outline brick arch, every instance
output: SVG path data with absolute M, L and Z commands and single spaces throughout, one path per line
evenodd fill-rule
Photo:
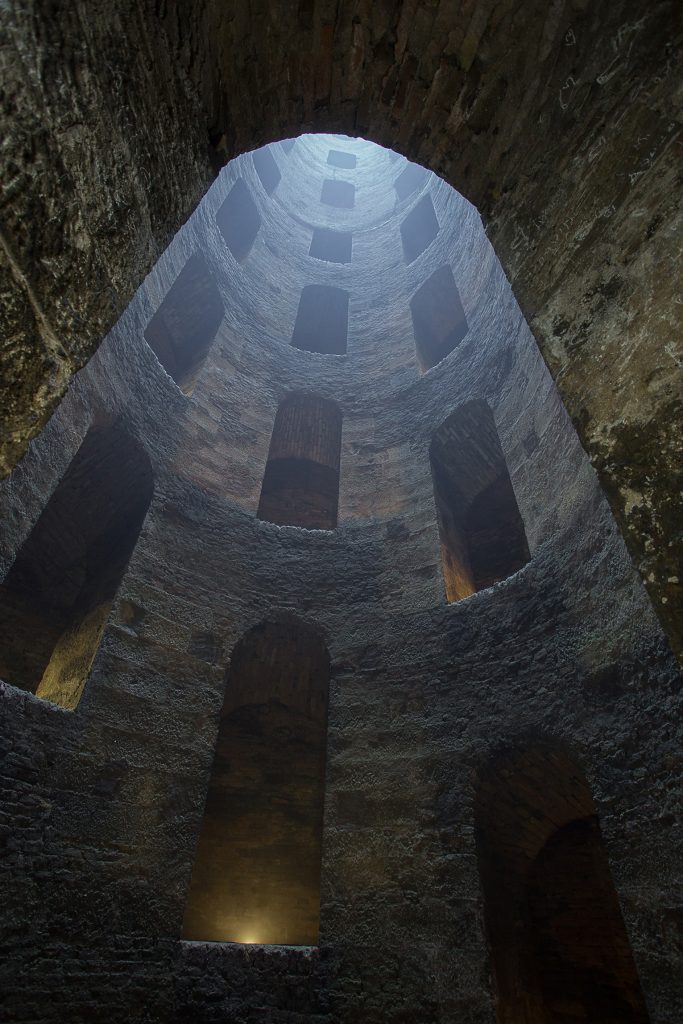
M 496 981 L 498 1024 L 554 1024 L 602 1021 L 606 1024 L 648 1024 L 648 1017 L 601 834 L 597 811 L 588 782 L 573 757 L 562 745 L 548 742 L 521 747 L 495 757 L 480 776 L 475 805 L 477 854 L 484 899 L 484 915 Z
M 164 4 L 164 16 L 130 1 L 75 27 L 69 10 L 56 12 L 38 34 L 21 11 L 3 12 L 12 29 L 8 81 L 16 99 L 16 130 L 8 133 L 6 180 L 13 182 L 5 232 L 8 364 L 0 405 L 9 411 L 2 457 L 7 472 L 60 398 L 73 372 L 90 356 L 170 237 L 194 207 L 223 161 L 266 142 L 307 131 L 329 130 L 363 135 L 428 166 L 475 203 L 602 483 L 622 532 L 675 648 L 683 647 L 681 595 L 675 580 L 683 554 L 677 532 L 681 384 L 672 342 L 681 326 L 676 299 L 678 176 L 674 139 L 681 116 L 673 81 L 682 26 L 676 0 L 665 0 L 645 12 L 638 0 L 552 4 L 436 4 L 412 0 L 400 4 L 340 5 L 333 12 L 319 1 L 303 0 L 286 13 L 280 4 L 265 5 L 256 15 L 239 5 L 229 20 L 219 0 Z M 34 88 L 34 68 L 47 68 Z
M 197 940 L 306 945 L 318 942 L 329 674 L 330 657 L 320 629 L 292 614 L 276 614 L 250 628 L 237 643 L 230 659 L 206 801 L 184 916 L 183 937 Z

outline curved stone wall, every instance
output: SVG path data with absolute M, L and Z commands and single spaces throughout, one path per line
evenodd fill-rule
M 674 1024 L 683 1000 L 669 914 L 682 864 L 669 832 L 677 792 L 672 772 L 680 747 L 680 719 L 674 716 L 677 669 L 579 442 L 474 208 L 431 173 L 404 199 L 393 187 L 406 162 L 358 140 L 318 136 L 270 147 L 281 177 L 268 191 L 249 153 L 228 165 L 167 250 L 14 474 L 1 487 L 8 522 L 1 538 L 2 566 L 7 569 L 93 422 L 120 420 L 148 454 L 154 471 L 154 495 L 79 706 L 70 713 L 9 686 L 3 690 L 10 772 L 9 923 L 25 921 L 51 970 L 45 972 L 27 944 L 14 944 L 22 973 L 8 996 L 17 1019 L 198 1020 L 491 1021 L 495 999 L 484 930 L 474 831 L 477 783 L 499 748 L 533 740 L 568 745 L 591 789 L 651 1021 Z M 319 951 L 180 943 L 181 923 L 213 757 L 229 653 L 250 628 L 286 612 L 322 629 L 331 659 Z M 507 580 L 455 603 L 446 604 L 429 449 L 433 435 L 457 408 L 475 400 L 488 403 L 532 555 L 529 563 Z M 256 517 L 276 412 L 285 398 L 298 392 L 333 400 L 343 413 L 338 526 L 324 531 L 277 525 Z M 145 330 L 187 262 L 199 251 L 226 310 L 189 397 L 181 392 L 145 341 Z M 451 266 L 469 330 L 448 356 L 424 373 L 417 362 L 410 300 L 435 270 Z M 344 288 L 349 294 L 347 352 L 330 356 L 291 345 L 301 291 L 312 283 Z M 246 184 L 261 222 L 248 251 L 237 260 L 227 247 L 216 216 L 238 178 Z M 440 226 L 436 238 L 407 264 L 400 223 L 428 195 Z M 351 263 L 327 263 L 308 255 L 314 228 L 353 232 Z M 335 209 L 319 202 L 326 178 L 356 185 L 354 209 Z M 329 166 L 328 148 L 357 155 L 356 169 Z
M 122 0 L 115 6 L 83 2 L 46 13 L 31 0 L 18 0 L 1 8 L 5 92 L 3 233 L 1 258 L 3 327 L 0 472 L 9 472 L 131 297 L 142 279 L 227 160 L 258 145 L 303 131 L 348 131 L 393 147 L 432 169 L 475 203 L 591 461 L 675 653 L 683 651 L 681 564 L 681 309 L 677 290 L 681 215 L 678 142 L 682 117 L 680 79 L 683 27 L 677 0 L 661 0 L 644 11 L 640 0 L 534 3 L 442 5 L 420 0 L 332 8 L 323 0 L 308 0 L 289 13 L 276 4 L 227 10 L 219 0 L 159 4 Z

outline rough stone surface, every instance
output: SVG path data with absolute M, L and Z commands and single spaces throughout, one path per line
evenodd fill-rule
M 2 685 L 2 800 L 3 1012 L 11 1021 L 183 1024 L 206 1022 L 492 1024 L 495 992 L 486 940 L 475 834 L 476 792 L 499 748 L 534 742 L 567 746 L 590 787 L 651 1024 L 678 1024 L 683 1016 L 683 981 L 679 894 L 683 863 L 680 835 L 681 712 L 679 671 L 575 432 L 474 209 L 434 176 L 402 201 L 392 187 L 402 164 L 354 142 L 328 141 L 357 155 L 355 208 L 341 212 L 319 204 L 321 179 L 329 174 L 324 142 L 299 139 L 292 149 L 272 148 L 283 178 L 269 195 L 248 156 L 227 166 L 1 489 L 0 569 L 6 573 L 93 421 L 120 420 L 148 454 L 154 473 L 154 494 L 79 705 L 72 713 L 8 685 Z M 230 654 L 248 629 L 280 613 L 293 614 L 322 630 L 331 658 L 319 950 L 181 943 L 182 919 L 211 768 Z M 454 604 L 446 604 L 429 451 L 432 436 L 456 408 L 477 399 L 490 406 L 532 557 L 514 576 Z M 304 390 L 337 402 L 343 414 L 338 527 L 330 532 L 280 527 L 255 516 L 275 417 L 284 396 Z M 144 330 L 194 251 L 202 251 L 227 311 L 189 397 L 180 391 L 144 340 Z M 429 372 L 419 373 L 408 298 L 444 262 L 452 267 L 470 330 L 459 346 Z M 290 345 L 301 289 L 309 283 L 336 284 L 350 292 L 347 355 L 304 352 Z M 238 176 L 246 180 L 263 222 L 246 260 L 238 264 L 225 245 L 215 215 Z M 407 266 L 398 225 L 427 190 L 442 228 L 430 247 Z M 308 255 L 314 226 L 353 232 L 353 262 L 329 265 Z M 412 6 L 411 45 L 428 54 L 433 12 Z M 478 44 L 439 34 L 474 60 Z M 322 72 L 309 89 L 329 90 Z
M 683 652 L 681 494 L 683 361 L 678 276 L 681 226 L 680 151 L 683 20 L 679 0 L 639 0 L 478 3 L 303 0 L 296 5 L 160 0 L 58 4 L 18 0 L 2 6 L 2 235 L 3 385 L 2 471 L 7 472 L 54 408 L 72 375 L 91 355 L 175 230 L 194 207 L 221 161 L 274 139 L 307 131 L 341 130 L 389 145 L 437 172 L 475 204 L 592 462 L 626 542 L 676 652 Z

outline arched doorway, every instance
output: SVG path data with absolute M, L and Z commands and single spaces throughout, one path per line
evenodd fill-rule
M 231 659 L 205 807 L 184 918 L 183 935 L 186 939 L 302 945 L 316 944 L 318 940 L 329 664 L 329 654 L 317 630 L 305 623 L 289 618 L 264 622 L 250 630 L 237 645 Z
M 496 759 L 481 776 L 476 803 L 476 834 L 478 859 L 484 898 L 484 913 L 497 987 L 497 1017 L 499 1024 L 628 1024 L 646 1024 L 649 1020 L 614 885 L 592 795 L 579 768 L 561 747 L 535 745 Z

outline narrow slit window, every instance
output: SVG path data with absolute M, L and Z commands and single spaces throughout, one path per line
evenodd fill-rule
M 332 166 L 344 169 L 355 169 L 357 165 L 357 157 L 353 154 L 337 150 L 331 150 L 328 152 L 327 163 Z
M 429 173 L 426 169 L 416 164 L 408 162 L 403 169 L 396 180 L 394 186 L 399 200 L 406 199 L 425 184 Z
M 484 902 L 485 923 L 496 977 L 498 1019 L 500 1023 L 534 1021 L 540 1024 L 614 1022 L 621 1024 L 648 1024 L 648 1016 L 613 880 L 591 792 L 578 766 L 560 749 L 538 745 L 496 759 L 481 777 L 476 804 L 476 845 Z
M 352 236 L 351 232 L 345 232 L 324 228 L 315 228 L 313 234 L 309 254 L 315 258 L 329 262 L 340 263 L 350 263 L 352 258 Z
M 341 411 L 335 402 L 312 395 L 293 395 L 283 401 L 278 410 L 273 429 L 257 515 L 261 519 L 277 524 L 325 530 L 335 529 L 337 521 L 342 418 Z
M 184 917 L 183 938 L 192 940 L 299 945 L 317 945 L 319 930 L 321 855 L 328 698 L 329 654 L 316 629 L 296 620 L 266 623 L 251 629 L 235 648 L 228 673 L 211 775 Z
M 412 262 L 427 249 L 437 236 L 439 229 L 438 222 L 430 195 L 425 195 L 417 203 L 400 225 L 400 229 L 405 259 L 408 264 Z
M 281 179 L 281 174 L 273 154 L 270 145 L 257 150 L 252 153 L 252 159 L 254 167 L 265 190 L 268 194 L 272 194 L 279 183 Z
M 327 354 L 344 354 L 347 349 L 349 292 L 333 286 L 319 285 L 307 285 L 302 290 L 292 337 L 292 345 L 302 350 Z
M 184 393 L 190 394 L 224 316 L 224 308 L 221 296 L 202 256 L 196 253 L 187 262 L 145 330 L 145 339 L 166 371 Z
M 355 186 L 351 183 L 333 179 L 326 179 L 323 183 L 321 195 L 321 202 L 327 205 L 342 209 L 353 209 L 355 202 Z
M 261 218 L 250 191 L 243 179 L 238 178 L 216 214 L 216 221 L 228 248 L 237 261 L 242 261 L 248 256 L 261 225 Z
M 468 331 L 468 324 L 450 265 L 445 265 L 433 273 L 414 295 L 410 303 L 417 357 L 422 373 L 426 372 L 444 359 L 462 342 Z
M 473 401 L 457 409 L 435 433 L 430 448 L 430 456 L 446 595 L 448 602 L 454 602 L 487 588 L 515 573 L 529 561 L 530 556 L 524 528 L 491 411 L 485 401 Z
M 90 429 L 0 587 L 0 679 L 71 710 L 77 706 L 104 630 L 113 600 L 138 538 L 153 494 L 152 466 L 142 448 L 119 428 Z

